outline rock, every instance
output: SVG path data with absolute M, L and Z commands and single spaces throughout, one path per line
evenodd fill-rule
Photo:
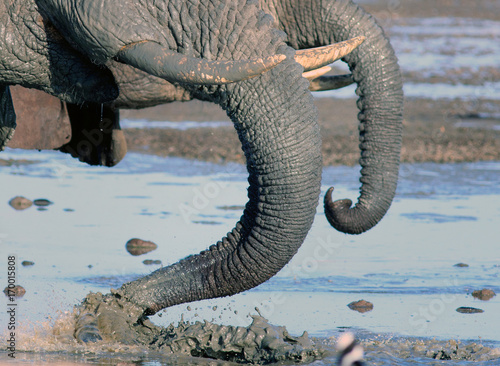
M 24 266 L 31 266 L 35 264 L 33 261 L 31 261 L 25 260 L 24 262 L 23 260 L 21 264 Z
M 465 267 L 469 267 L 469 265 L 465 263 L 458 263 L 453 266 L 455 267 L 462 267 L 460 268 Z
M 458 312 L 464 314 L 470 314 L 483 313 L 484 311 L 484 310 L 476 308 L 470 307 L 460 307 L 455 310 Z
M 15 209 L 18 210 L 23 210 L 28 208 L 32 206 L 33 202 L 30 200 L 24 197 L 20 196 L 16 196 L 9 201 L 9 205 Z
M 352 310 L 359 311 L 357 312 L 364 313 L 373 310 L 373 305 L 372 303 L 365 300 L 360 300 L 349 303 L 347 306 Z
M 26 292 L 26 291 L 22 286 L 18 285 L 15 286 L 11 288 L 7 287 L 3 291 L 6 296 L 23 297 Z
M 34 205 L 35 205 L 39 207 L 45 207 L 53 204 L 54 203 L 47 199 L 36 199 L 33 201 Z
M 156 249 L 157 249 L 157 245 L 154 243 L 150 241 L 146 241 L 136 238 L 134 238 L 129 240 L 126 244 L 126 249 L 131 255 L 138 256 L 152 251 Z
M 472 292 L 472 296 L 477 299 L 485 301 L 489 300 L 495 296 L 496 296 L 496 294 L 493 290 L 487 289 L 484 289 L 480 290 L 476 290 Z
M 160 265 L 162 264 L 161 260 L 155 260 L 147 259 L 143 261 L 143 264 L 148 265 Z

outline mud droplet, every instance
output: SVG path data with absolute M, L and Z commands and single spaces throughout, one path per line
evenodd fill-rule
M 26 261 L 22 261 L 21 264 L 24 266 L 31 266 L 35 264 L 33 261 L 32 261 L 24 260 Z
M 458 267 L 463 268 L 469 267 L 469 265 L 465 263 L 458 263 L 454 265 L 454 267 Z
M 472 296 L 480 300 L 487 301 L 496 296 L 496 294 L 493 290 L 487 289 L 484 289 L 480 290 L 476 290 L 472 292 Z
M 16 196 L 9 201 L 9 205 L 15 209 L 18 210 L 23 210 L 28 208 L 32 206 L 33 202 L 30 200 L 24 197 L 20 196 Z
M 369 312 L 369 311 L 373 310 L 373 303 L 370 302 L 362 299 L 357 301 L 352 302 L 347 305 L 351 310 L 357 311 L 361 313 Z
M 476 308 L 470 307 L 460 307 L 455 310 L 458 312 L 464 314 L 470 314 L 483 313 L 484 311 L 484 310 Z
M 154 243 L 150 241 L 145 241 L 141 239 L 135 238 L 129 240 L 126 244 L 126 249 L 130 254 L 134 256 L 138 256 L 152 251 L 156 249 L 157 249 L 157 245 Z

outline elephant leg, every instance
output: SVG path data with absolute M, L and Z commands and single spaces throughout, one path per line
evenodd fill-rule
M 17 119 L 18 126 L 15 135 L 8 146 L 14 148 L 44 150 L 50 150 L 57 149 L 71 140 L 71 128 L 65 104 L 59 99 L 44 92 L 39 90 L 25 88 L 17 85 L 11 87 L 11 92 Z
M 120 162 L 125 155 L 127 150 L 125 138 L 119 124 L 119 110 L 108 104 L 86 103 L 79 105 L 66 103 L 72 131 L 72 138 L 68 143 L 62 146 L 59 150 L 63 152 L 68 153 L 82 161 L 92 165 L 114 166 Z
M 9 88 L 7 85 L 0 84 L 0 151 L 4 150 L 5 146 L 13 137 L 16 126 L 16 113 L 15 115 L 12 99 Z

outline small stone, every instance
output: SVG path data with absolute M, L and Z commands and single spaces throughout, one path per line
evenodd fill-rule
M 493 290 L 487 289 L 484 289 L 480 290 L 476 290 L 472 292 L 472 296 L 480 300 L 487 301 L 496 296 L 496 294 Z
M 462 268 L 469 267 L 469 265 L 465 263 L 458 263 L 453 266 L 455 267 L 460 267 Z
M 364 313 L 373 310 L 373 303 L 370 302 L 365 300 L 360 300 L 349 303 L 347 306 L 352 310 L 359 311 L 357 312 Z
M 157 245 L 154 243 L 150 241 L 146 241 L 136 238 L 134 238 L 129 240 L 126 244 L 126 249 L 130 254 L 134 256 L 138 256 L 152 251 L 156 249 L 157 249 Z
M 33 202 L 33 204 L 39 207 L 45 207 L 53 204 L 54 203 L 47 199 L 35 199 Z
M 33 202 L 30 200 L 24 197 L 20 196 L 16 196 L 9 201 L 9 205 L 15 209 L 18 210 L 23 210 L 28 208 L 32 206 Z
M 15 286 L 11 288 L 7 287 L 3 291 L 6 296 L 23 297 L 26 292 L 26 291 L 22 286 L 18 285 Z
M 155 260 L 147 259 L 143 261 L 143 264 L 148 265 L 161 265 L 161 260 Z
M 470 314 L 483 313 L 484 311 L 484 310 L 476 308 L 470 307 L 460 307 L 455 310 L 458 312 L 464 314 Z
M 32 261 L 24 260 L 26 261 L 22 261 L 21 264 L 24 266 L 31 266 L 35 264 L 33 261 Z

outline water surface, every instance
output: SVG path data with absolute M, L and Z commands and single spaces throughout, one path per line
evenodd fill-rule
M 299 335 L 306 329 L 310 335 L 326 340 L 349 328 L 364 340 L 401 338 L 408 342 L 415 342 L 415 337 L 426 339 L 472 341 L 496 347 L 500 346 L 500 297 L 483 302 L 470 296 L 473 290 L 488 288 L 500 293 L 500 251 L 498 247 L 498 228 L 500 224 L 500 162 L 459 164 L 406 164 L 402 167 L 397 196 L 388 214 L 377 227 L 360 236 L 346 236 L 329 227 L 320 206 L 311 232 L 295 257 L 277 276 L 253 290 L 228 298 L 209 300 L 171 308 L 152 319 L 163 326 L 184 319 L 190 321 L 208 319 L 224 324 L 248 326 L 256 308 L 273 324 L 285 325 L 291 333 Z M 1 154 L 4 159 L 38 161 L 33 164 L 15 164 L 1 169 L 2 190 L 0 194 L 1 244 L 3 263 L 8 254 L 16 254 L 19 263 L 24 260 L 34 261 L 36 265 L 18 268 L 18 281 L 28 292 L 19 302 L 18 320 L 24 328 L 28 338 L 54 320 L 60 312 L 68 311 L 90 291 L 108 292 L 110 288 L 148 273 L 160 266 L 143 264 L 144 259 L 161 260 L 163 265 L 168 265 L 217 241 L 234 226 L 246 201 L 247 176 L 243 166 L 236 164 L 220 165 L 182 159 L 130 154 L 115 169 L 88 167 L 61 153 L 9 150 Z M 336 186 L 335 198 L 357 198 L 359 168 L 329 167 L 324 169 L 323 192 L 331 185 Z M 42 211 L 33 206 L 23 211 L 15 211 L 6 203 L 17 194 L 31 199 L 46 198 L 54 203 Z M 125 242 L 133 236 L 158 243 L 158 250 L 137 257 L 131 256 L 125 249 Z M 364 298 L 374 304 L 373 311 L 362 314 L 347 308 L 348 303 Z M 386 359 L 370 348 L 366 359 L 383 365 Z M 460 314 L 455 309 L 463 306 L 479 308 L 485 311 L 479 314 Z M 31 342 L 26 342 L 25 351 L 33 351 Z M 5 315 L 1 312 L 0 323 L 6 324 Z M 456 263 L 466 263 L 469 267 L 455 267 Z M 392 357 L 402 357 L 395 351 Z

